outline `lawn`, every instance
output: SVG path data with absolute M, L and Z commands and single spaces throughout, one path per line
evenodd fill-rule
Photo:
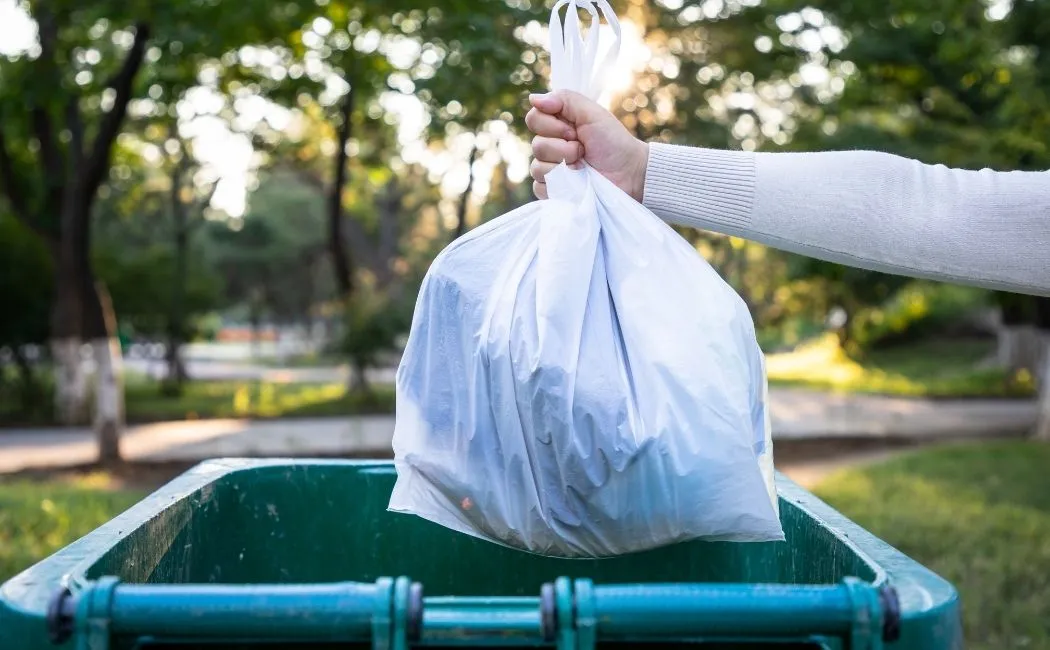
M 992 352 L 994 344 L 986 341 L 935 340 L 871 352 L 861 361 L 854 360 L 843 352 L 834 336 L 823 336 L 804 344 L 793 351 L 768 355 L 767 370 L 771 385 L 800 387 L 849 393 L 865 393 L 921 397 L 1027 397 L 1035 394 L 1035 385 L 1031 376 L 1024 373 L 1011 377 L 1002 369 L 981 367 L 981 362 Z
M 87 533 L 136 502 L 143 495 L 131 490 L 114 490 L 105 475 L 92 475 L 73 481 L 43 483 L 31 481 L 0 482 L 0 582 Z
M 262 418 L 320 416 L 385 413 L 393 412 L 394 394 L 391 386 L 375 386 L 371 395 L 349 393 L 343 383 L 290 383 L 247 381 L 208 381 L 188 382 L 181 397 L 162 396 L 156 383 L 138 381 L 128 383 L 126 390 L 126 411 L 129 422 L 141 422 L 184 419 L 227 417 Z
M 919 452 L 866 468 L 850 470 L 828 477 L 816 490 L 817 494 L 861 525 L 954 583 L 962 595 L 967 646 L 974 649 L 1013 648 L 1050 649 L 1050 445 L 1022 441 L 952 446 Z
M 222 418 L 259 418 L 337 416 L 356 414 L 393 413 L 394 393 L 392 385 L 375 385 L 371 394 L 350 394 L 343 383 L 296 383 L 236 380 L 226 381 L 192 381 L 187 383 L 182 395 L 175 397 L 162 394 L 159 383 L 142 377 L 128 376 L 126 383 L 126 418 L 129 423 L 137 423 L 189 419 Z M 0 393 L 0 426 L 53 425 L 49 400 L 28 412 L 21 411 L 13 395 Z

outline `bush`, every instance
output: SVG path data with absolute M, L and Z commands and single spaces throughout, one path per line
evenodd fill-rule
M 864 309 L 855 315 L 849 325 L 849 340 L 853 349 L 847 350 L 852 354 L 882 345 L 911 342 L 943 334 L 948 331 L 959 331 L 970 316 L 983 307 L 988 305 L 988 292 L 977 288 L 921 281 L 914 281 L 903 287 L 882 304 Z

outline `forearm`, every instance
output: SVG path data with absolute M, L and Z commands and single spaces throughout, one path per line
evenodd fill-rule
M 888 154 L 868 152 L 760 153 L 709 150 L 653 143 L 650 148 L 643 203 L 666 221 L 747 238 L 784 250 L 867 269 L 1026 293 L 1050 295 L 1050 173 L 953 170 L 940 165 L 932 166 Z

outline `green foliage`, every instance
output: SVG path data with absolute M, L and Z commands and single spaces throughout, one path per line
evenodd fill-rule
M 51 412 L 51 402 L 47 399 L 50 392 L 25 354 L 24 346 L 46 344 L 50 327 L 50 309 L 54 289 L 52 259 L 48 250 L 39 239 L 8 214 L 0 210 L 0 294 L 3 298 L 4 315 L 0 317 L 0 349 L 6 349 L 14 362 L 9 367 L 0 362 L 0 420 L 23 419 L 45 416 Z
M 973 288 L 928 282 L 919 281 L 906 284 L 883 304 L 866 308 L 857 315 L 850 326 L 850 340 L 865 350 L 875 346 L 916 340 L 961 329 L 967 319 L 988 304 L 988 292 Z
M 112 249 L 97 250 L 94 259 L 97 276 L 106 284 L 111 296 L 118 319 L 123 326 L 130 326 L 139 336 L 160 337 L 166 334 L 171 307 L 172 288 L 174 281 L 174 254 L 169 246 L 155 244 L 149 247 L 120 251 Z M 219 307 L 222 287 L 220 277 L 209 269 L 191 264 L 184 299 L 184 312 L 192 317 L 200 316 Z M 198 332 L 192 329 L 184 333 L 187 338 L 193 338 Z
M 3 296 L 5 316 L 0 318 L 0 347 L 46 342 L 49 325 L 49 312 L 53 290 L 53 276 L 52 262 L 48 249 L 39 239 L 7 213 L 0 210 L 0 296 Z
M 0 583 L 81 537 L 134 504 L 141 497 L 136 491 L 113 491 L 92 487 L 90 481 L 85 485 L 20 481 L 0 481 Z
M 430 108 L 434 119 L 430 123 L 432 135 L 443 138 L 453 124 L 458 131 L 475 132 L 487 122 L 500 119 L 523 128 L 526 90 L 535 87 L 534 71 L 524 61 L 535 61 L 536 53 L 515 34 L 519 27 L 536 18 L 537 12 L 518 8 L 502 0 L 481 0 L 470 2 L 454 2 L 431 14 L 423 24 L 420 35 L 425 44 L 422 51 L 441 61 L 437 66 L 422 61 L 415 71 L 414 87 L 418 95 Z
M 952 582 L 962 594 L 964 635 L 970 648 L 996 650 L 1003 648 L 1050 648 L 1050 626 L 1045 616 L 1050 607 L 1050 472 L 1050 446 L 1035 442 L 1001 442 L 952 446 L 916 453 L 869 468 L 845 471 L 822 482 L 815 493 L 865 528 Z
M 276 320 L 288 322 L 301 318 L 317 303 L 334 296 L 331 275 L 327 270 L 323 197 L 289 174 L 272 174 L 264 177 L 252 198 L 248 213 L 241 219 L 208 223 L 203 235 L 207 240 L 206 259 L 226 281 L 225 292 L 226 304 L 243 304 Z
M 380 354 L 397 350 L 398 338 L 408 330 L 411 320 L 411 306 L 404 300 L 398 300 L 397 294 L 377 291 L 373 285 L 366 283 L 360 286 L 346 303 L 345 314 L 345 332 L 340 349 L 350 360 L 358 379 L 364 370 L 378 365 Z

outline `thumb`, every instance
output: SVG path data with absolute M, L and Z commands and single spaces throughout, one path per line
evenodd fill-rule
M 558 116 L 575 125 L 580 126 L 598 121 L 608 112 L 600 105 L 579 93 L 565 90 L 561 90 L 551 93 L 529 96 L 530 102 L 537 110 L 551 115 Z

